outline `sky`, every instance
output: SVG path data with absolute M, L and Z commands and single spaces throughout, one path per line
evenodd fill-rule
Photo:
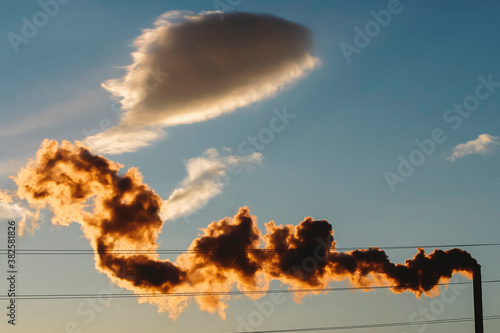
M 163 222 L 157 241 L 159 250 L 186 249 L 209 223 L 236 215 L 240 207 L 247 206 L 263 233 L 267 222 L 297 225 L 307 216 L 332 223 L 337 248 L 442 245 L 496 243 L 500 234 L 498 196 L 500 177 L 500 85 L 498 27 L 499 4 L 489 1 L 480 2 L 380 1 L 124 1 L 16 1 L 6 0 L 1 15 L 0 90 L 0 189 L 12 194 L 19 188 L 12 177 L 34 157 L 44 139 L 84 143 L 93 152 L 122 165 L 121 172 L 137 167 L 146 183 L 170 209 L 160 212 Z M 416 297 L 411 293 L 396 294 L 384 289 L 366 292 L 338 291 L 306 296 L 297 304 L 290 294 L 264 296 L 256 302 L 245 296 L 229 299 L 224 317 L 201 310 L 193 301 L 175 320 L 152 304 L 138 302 L 136 298 L 111 299 L 104 305 L 92 299 L 62 300 L 18 300 L 14 328 L 2 313 L 1 332 L 191 332 L 234 332 L 414 321 L 432 319 L 472 317 L 472 285 L 450 290 L 433 297 Z M 17 293 L 24 294 L 127 293 L 97 269 L 92 255 L 17 255 Z M 7 203 L 1 205 L 0 247 L 6 247 L 7 220 L 20 221 L 19 210 L 27 216 L 27 228 L 17 239 L 17 249 L 92 249 L 85 229 L 76 223 L 52 223 L 53 211 L 41 209 L 37 228 L 29 230 L 37 207 L 16 197 L 17 210 Z M 214 13 L 203 38 L 180 29 L 162 48 L 155 48 L 155 38 L 161 38 L 162 29 L 190 17 L 194 21 L 216 10 L 273 15 L 286 21 L 266 17 L 276 28 L 257 27 L 249 32 L 244 27 L 216 30 L 232 17 Z M 464 247 L 482 266 L 483 281 L 500 279 L 496 246 Z M 485 315 L 497 315 L 500 290 L 497 283 L 483 284 Z M 437 326 L 370 328 L 369 332 L 433 332 Z M 399 264 L 414 256 L 417 248 L 386 250 L 390 260 Z M 439 332 L 471 332 L 471 322 L 439 325 Z M 204 66 L 203 58 L 215 61 L 228 72 L 215 72 Z M 498 332 L 500 322 L 494 320 L 485 322 L 485 332 Z M 6 278 L 1 278 L 0 295 L 8 293 Z M 7 257 L 2 255 L 2 275 L 7 277 Z M 329 287 L 349 287 L 349 282 L 330 282 Z M 288 288 L 279 281 L 272 281 L 271 289 Z M 44 18 L 33 31 L 25 25 Z M 465 277 L 457 274 L 451 282 L 467 282 Z M 155 72 L 158 59 L 165 68 Z

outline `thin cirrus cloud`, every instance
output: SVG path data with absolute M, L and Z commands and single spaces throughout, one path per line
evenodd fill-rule
M 310 71 L 320 62 L 312 55 L 313 43 L 311 33 L 306 27 L 269 14 L 225 13 L 222 21 L 217 12 L 206 12 L 198 14 L 180 11 L 172 11 L 159 16 L 152 29 L 145 29 L 135 41 L 136 50 L 132 53 L 133 63 L 126 67 L 127 73 L 121 78 L 106 81 L 101 85 L 119 100 L 124 111 L 118 125 L 108 130 L 86 138 L 84 142 L 97 153 L 114 154 L 134 151 L 164 136 L 163 128 L 183 124 L 188 124 L 208 120 L 271 96 Z
M 500 138 L 497 136 L 493 136 L 486 133 L 479 135 L 477 139 L 473 140 L 457 145 L 453 150 L 452 154 L 447 159 L 453 162 L 457 159 L 473 154 L 486 154 L 492 151 L 496 146 L 500 145 Z
M 103 95 L 101 91 L 97 90 L 86 90 L 80 92 L 71 98 L 58 103 L 35 114 L 30 115 L 13 123 L 0 127 L 0 138 L 19 136 L 45 128 L 49 128 L 62 123 L 68 118 L 76 117 L 84 113 L 88 113 L 97 110 L 96 106 L 103 102 Z

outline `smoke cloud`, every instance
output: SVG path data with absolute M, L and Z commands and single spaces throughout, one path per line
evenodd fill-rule
M 272 221 L 266 224 L 265 234 L 258 229 L 256 217 L 251 215 L 247 207 L 241 208 L 235 216 L 210 223 L 192 243 L 188 251 L 173 261 L 159 259 L 157 240 L 163 225 L 160 213 L 165 202 L 143 181 L 138 169 L 131 168 L 123 175 L 119 173 L 120 165 L 92 153 L 81 143 L 71 144 L 65 141 L 60 145 L 54 141 L 45 140 L 35 158 L 20 171 L 15 179 L 19 197 L 38 209 L 49 207 L 53 213 L 52 223 L 66 225 L 75 222 L 79 224 L 95 251 L 96 269 L 104 273 L 118 285 L 136 293 L 177 293 L 210 292 L 194 299 L 202 310 L 218 313 L 223 319 L 230 296 L 213 293 L 230 291 L 234 287 L 247 291 L 267 290 L 271 281 L 276 280 L 295 288 L 323 288 L 330 282 L 347 280 L 353 285 L 368 289 L 375 285 L 389 285 L 395 293 L 410 291 L 418 296 L 435 291 L 438 283 L 447 281 L 455 272 L 470 276 L 478 263 L 469 254 L 461 249 L 437 250 L 426 255 L 423 249 L 403 264 L 390 262 L 386 253 L 378 247 L 341 253 L 335 250 L 334 233 L 330 223 L 308 217 L 297 225 L 277 225 Z M 189 305 L 193 298 L 188 296 L 158 297 L 139 296 L 139 301 L 156 304 L 161 312 L 168 312 L 172 318 L 177 318 Z M 118 252 L 118 250 L 147 251 L 142 253 Z M 252 293 L 249 297 L 259 297 Z
M 135 41 L 136 51 L 132 52 L 133 63 L 126 67 L 127 73 L 123 78 L 105 81 L 102 86 L 119 99 L 124 110 L 122 119 L 117 126 L 99 134 L 86 138 L 85 143 L 96 152 L 111 154 L 133 151 L 165 135 L 162 128 L 182 124 L 188 124 L 214 118 L 252 103 L 272 96 L 285 86 L 295 81 L 315 67 L 319 61 L 311 55 L 313 45 L 310 31 L 303 26 L 268 14 L 226 13 L 222 22 L 217 12 L 199 13 L 172 11 L 164 14 L 157 19 L 154 28 L 146 29 Z

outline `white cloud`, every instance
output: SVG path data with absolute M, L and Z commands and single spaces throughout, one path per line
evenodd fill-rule
M 212 198 L 221 193 L 224 186 L 229 180 L 231 175 L 235 175 L 240 172 L 242 168 L 252 164 L 260 163 L 262 159 L 262 153 L 254 153 L 249 155 L 239 156 L 221 156 L 215 148 L 206 150 L 202 156 L 190 159 L 186 163 L 186 167 L 187 175 L 178 188 L 173 191 L 169 198 L 163 201 L 161 216 L 164 220 L 172 220 L 182 216 L 186 216 L 203 207 Z
M 150 142 L 157 140 L 163 137 L 165 133 L 162 129 L 157 127 L 135 128 L 130 128 L 123 126 L 119 127 L 121 128 L 115 127 L 107 131 L 102 132 L 87 138 L 84 143 L 93 149 L 93 151 L 102 154 L 111 154 L 131 152 L 143 147 L 148 146 Z
M 216 12 L 198 14 L 176 11 L 165 13 L 156 20 L 154 28 L 145 30 L 135 41 L 136 51 L 132 53 L 133 64 L 127 67 L 127 73 L 123 78 L 105 81 L 102 86 L 119 99 L 124 110 L 120 123 L 115 127 L 97 135 L 88 137 L 85 141 L 95 152 L 112 154 L 135 150 L 162 136 L 161 128 L 203 121 L 234 111 L 238 108 L 274 95 L 281 89 L 307 73 L 318 64 L 318 59 L 312 56 L 312 39 L 310 30 L 300 25 L 268 14 L 226 13 L 222 22 Z
M 485 154 L 492 151 L 495 146 L 500 145 L 500 138 L 497 136 L 493 136 L 485 133 L 478 136 L 478 138 L 456 146 L 453 150 L 452 155 L 447 158 L 449 160 L 453 162 L 457 159 L 472 154 Z
M 18 202 L 14 202 L 13 197 L 6 192 L 7 191 L 0 190 L 0 220 L 16 220 L 18 227 L 18 232 L 19 236 L 22 236 L 25 230 L 31 231 L 31 232 L 39 227 L 39 223 L 36 222 L 39 220 L 39 211 L 31 211 Z

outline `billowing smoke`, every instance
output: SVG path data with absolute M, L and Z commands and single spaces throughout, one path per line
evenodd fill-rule
M 222 22 L 217 12 L 195 14 L 191 12 L 173 11 L 164 14 L 157 19 L 153 28 L 145 30 L 135 41 L 136 50 L 132 53 L 134 63 L 126 67 L 127 73 L 122 78 L 105 81 L 102 86 L 119 99 L 124 110 L 122 118 L 117 126 L 99 134 L 86 138 L 85 143 L 98 153 L 113 154 L 137 150 L 164 135 L 162 128 L 166 127 L 203 121 L 234 111 L 249 104 L 272 96 L 284 87 L 297 80 L 317 65 L 318 59 L 311 55 L 313 46 L 311 33 L 306 27 L 269 14 L 226 13 Z
M 418 295 L 434 291 L 438 283 L 447 281 L 455 273 L 471 274 L 478 263 L 466 252 L 456 248 L 446 251 L 436 250 L 427 256 L 422 249 L 411 259 L 402 264 L 391 263 L 385 252 L 377 248 L 347 252 L 336 252 L 332 226 L 327 221 L 308 218 L 296 225 L 277 225 L 272 221 L 266 224 L 266 234 L 260 232 L 256 220 L 247 207 L 241 208 L 235 216 L 210 223 L 192 243 L 187 252 L 179 256 L 175 262 L 159 259 L 157 241 L 163 222 L 160 216 L 163 200 L 144 183 L 138 169 L 131 168 L 123 175 L 119 173 L 120 165 L 92 153 L 82 144 L 65 142 L 60 145 L 54 141 L 45 140 L 36 156 L 15 178 L 18 188 L 18 196 L 38 209 L 49 207 L 53 213 L 52 223 L 67 225 L 74 222 L 79 224 L 95 250 L 96 269 L 104 273 L 117 284 L 136 293 L 177 293 L 210 292 L 194 299 L 202 310 L 217 312 L 224 318 L 229 295 L 216 293 L 229 291 L 235 287 L 247 291 L 266 290 L 273 279 L 295 288 L 322 288 L 332 281 L 348 280 L 353 285 L 365 288 L 380 284 L 391 286 L 394 292 L 410 291 Z M 189 296 L 161 297 L 139 297 L 139 301 L 152 303 L 175 318 L 186 308 L 191 300 Z M 132 253 L 138 250 L 150 252 Z M 252 293 L 249 297 L 259 297 Z

